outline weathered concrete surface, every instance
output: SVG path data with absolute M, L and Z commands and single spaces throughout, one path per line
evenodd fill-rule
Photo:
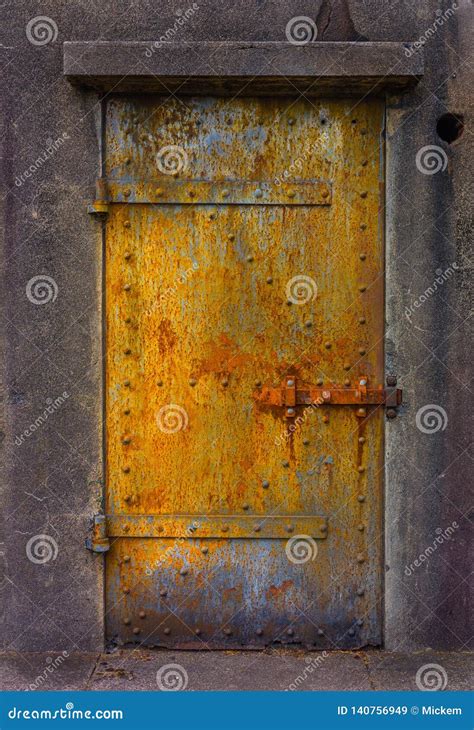
M 62 76 L 62 42 L 68 40 L 151 40 L 174 26 L 179 1 L 74 0 L 42 4 L 27 0 L 10 5 L 1 40 L 2 127 L 2 294 L 1 339 L 6 356 L 1 363 L 6 406 L 1 447 L 3 526 L 0 549 L 6 577 L 1 588 L 2 647 L 35 650 L 98 650 L 103 644 L 102 557 L 87 554 L 82 545 L 90 516 L 97 510 L 101 494 L 102 462 L 101 243 L 97 224 L 87 216 L 86 206 L 93 197 L 98 164 L 97 95 L 72 88 Z M 400 417 L 387 425 L 386 517 L 387 569 L 385 611 L 386 644 L 401 651 L 412 647 L 465 648 L 470 639 L 467 582 L 467 545 L 468 488 L 471 465 L 468 395 L 470 356 L 468 264 L 472 227 L 467 205 L 472 199 L 472 135 L 467 132 L 450 147 L 435 134 L 439 115 L 450 110 L 469 119 L 471 3 L 458 0 L 456 11 L 425 40 L 425 77 L 416 91 L 403 98 L 391 98 L 388 117 L 387 286 L 387 370 L 396 372 L 405 390 L 406 406 Z M 295 13 L 316 19 L 319 40 L 387 41 L 416 40 L 433 25 L 440 3 L 381 0 L 327 2 L 303 0 L 296 5 L 274 1 L 245 0 L 223 7 L 219 0 L 204 0 L 191 20 L 179 30 L 179 41 L 219 40 L 284 41 L 286 23 Z M 453 262 L 459 264 L 454 276 L 416 312 L 411 325 L 403 312 L 432 284 L 437 271 Z M 438 145 L 449 158 L 446 168 L 433 176 L 419 173 L 415 163 L 417 151 L 425 145 Z M 26 284 L 37 275 L 52 276 L 58 287 L 57 299 L 38 307 L 25 296 Z M 33 45 L 26 36 L 27 22 L 39 14 L 50 16 L 59 27 L 56 39 L 45 45 Z M 416 413 L 428 403 L 443 407 L 449 420 L 445 429 L 426 435 L 416 427 Z M 56 540 L 58 556 L 40 565 L 26 558 L 28 540 L 44 533 Z M 438 530 L 456 521 L 455 533 L 408 577 L 405 569 L 432 545 Z M 17 445 L 16 440 L 63 391 L 68 399 L 34 432 Z M 53 139 L 68 134 L 59 148 L 40 165 L 34 165 Z
M 178 652 L 143 650 L 130 650 L 109 654 L 72 654 L 61 663 L 57 654 L 0 654 L 0 683 L 3 689 L 123 691 L 158 691 L 157 672 L 168 664 L 180 664 L 182 677 L 187 676 L 187 690 L 240 690 L 244 691 L 265 690 L 314 691 L 347 690 L 417 690 L 416 676 L 421 667 L 430 664 L 438 665 L 437 672 L 446 671 L 446 690 L 470 690 L 473 686 L 473 657 L 470 653 L 419 652 L 411 655 L 378 651 L 368 652 L 324 652 L 308 653 L 283 650 L 264 652 Z

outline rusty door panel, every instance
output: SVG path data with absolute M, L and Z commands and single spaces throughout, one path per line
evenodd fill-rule
M 296 404 L 291 418 L 286 403 L 264 396 L 291 380 L 314 387 L 356 390 L 363 378 L 375 390 L 383 385 L 383 102 L 367 99 L 352 112 L 350 100 L 307 101 L 199 98 L 186 100 L 124 97 L 110 100 L 107 115 L 107 185 L 110 204 L 106 232 L 106 408 L 107 516 L 112 546 L 107 558 L 107 628 L 109 639 L 175 647 L 250 647 L 279 643 L 312 646 L 352 647 L 380 643 L 383 414 L 377 402 L 357 409 L 350 398 L 306 406 Z M 169 175 L 161 151 L 173 145 L 179 173 Z

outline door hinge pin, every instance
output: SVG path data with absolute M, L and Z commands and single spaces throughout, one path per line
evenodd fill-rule
M 110 542 L 107 533 L 107 524 L 105 515 L 95 515 L 92 519 L 91 534 L 86 540 L 86 548 L 93 552 L 99 553 L 103 553 L 108 551 L 110 547 Z

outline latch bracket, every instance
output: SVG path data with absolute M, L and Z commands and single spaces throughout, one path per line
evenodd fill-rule
M 107 523 L 105 515 L 99 514 L 93 516 L 92 521 L 91 534 L 85 541 L 86 548 L 95 553 L 106 553 L 110 548 L 110 542 L 107 533 Z

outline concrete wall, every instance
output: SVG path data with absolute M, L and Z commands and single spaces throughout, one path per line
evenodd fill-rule
M 24 0 L 9 7 L 1 38 L 3 99 L 2 150 L 3 271 L 2 302 L 3 389 L 5 402 L 2 448 L 3 533 L 0 537 L 0 560 L 4 559 L 6 578 L 1 584 L 4 649 L 97 649 L 103 642 L 103 559 L 83 549 L 90 516 L 99 509 L 103 474 L 102 455 L 101 253 L 100 227 L 85 211 L 93 196 L 98 163 L 98 106 L 96 94 L 73 89 L 62 76 L 62 42 L 68 40 L 147 40 L 157 38 L 175 24 L 177 8 L 185 11 L 191 4 L 165 0 L 51 0 L 40 3 Z M 415 40 L 434 25 L 437 9 L 456 8 L 425 43 L 426 75 L 416 90 L 405 97 L 390 98 L 387 125 L 388 182 L 387 187 L 387 370 L 398 374 L 407 402 L 400 417 L 387 424 L 385 644 L 392 649 L 465 647 L 469 636 L 467 605 L 467 531 L 469 448 L 469 404 L 468 260 L 471 226 L 468 211 L 472 138 L 468 131 L 452 146 L 441 141 L 436 133 L 437 117 L 448 111 L 463 114 L 469 124 L 468 94 L 470 2 L 445 3 L 378 0 L 328 2 L 243 0 L 238 3 L 197 0 L 198 9 L 173 40 L 285 40 L 285 24 L 295 15 L 308 15 L 318 22 L 318 40 Z M 416 153 L 426 144 L 439 146 L 447 158 L 447 168 L 429 176 L 418 171 Z M 25 33 L 30 20 L 40 15 L 55 20 L 58 37 L 45 45 L 34 45 Z M 416 426 L 416 412 L 429 403 L 445 409 L 447 428 L 426 434 Z M 404 311 L 435 281 L 437 271 L 455 262 L 458 268 L 409 320 Z M 454 533 L 408 576 L 406 570 L 453 521 Z M 51 293 L 30 287 L 30 299 L 25 292 L 29 281 L 38 275 L 52 277 Z M 63 139 L 50 156 L 49 140 Z M 39 427 L 28 436 L 23 432 L 36 421 Z M 31 302 L 43 297 L 52 299 L 43 305 Z M 29 545 L 31 537 L 47 535 Z

